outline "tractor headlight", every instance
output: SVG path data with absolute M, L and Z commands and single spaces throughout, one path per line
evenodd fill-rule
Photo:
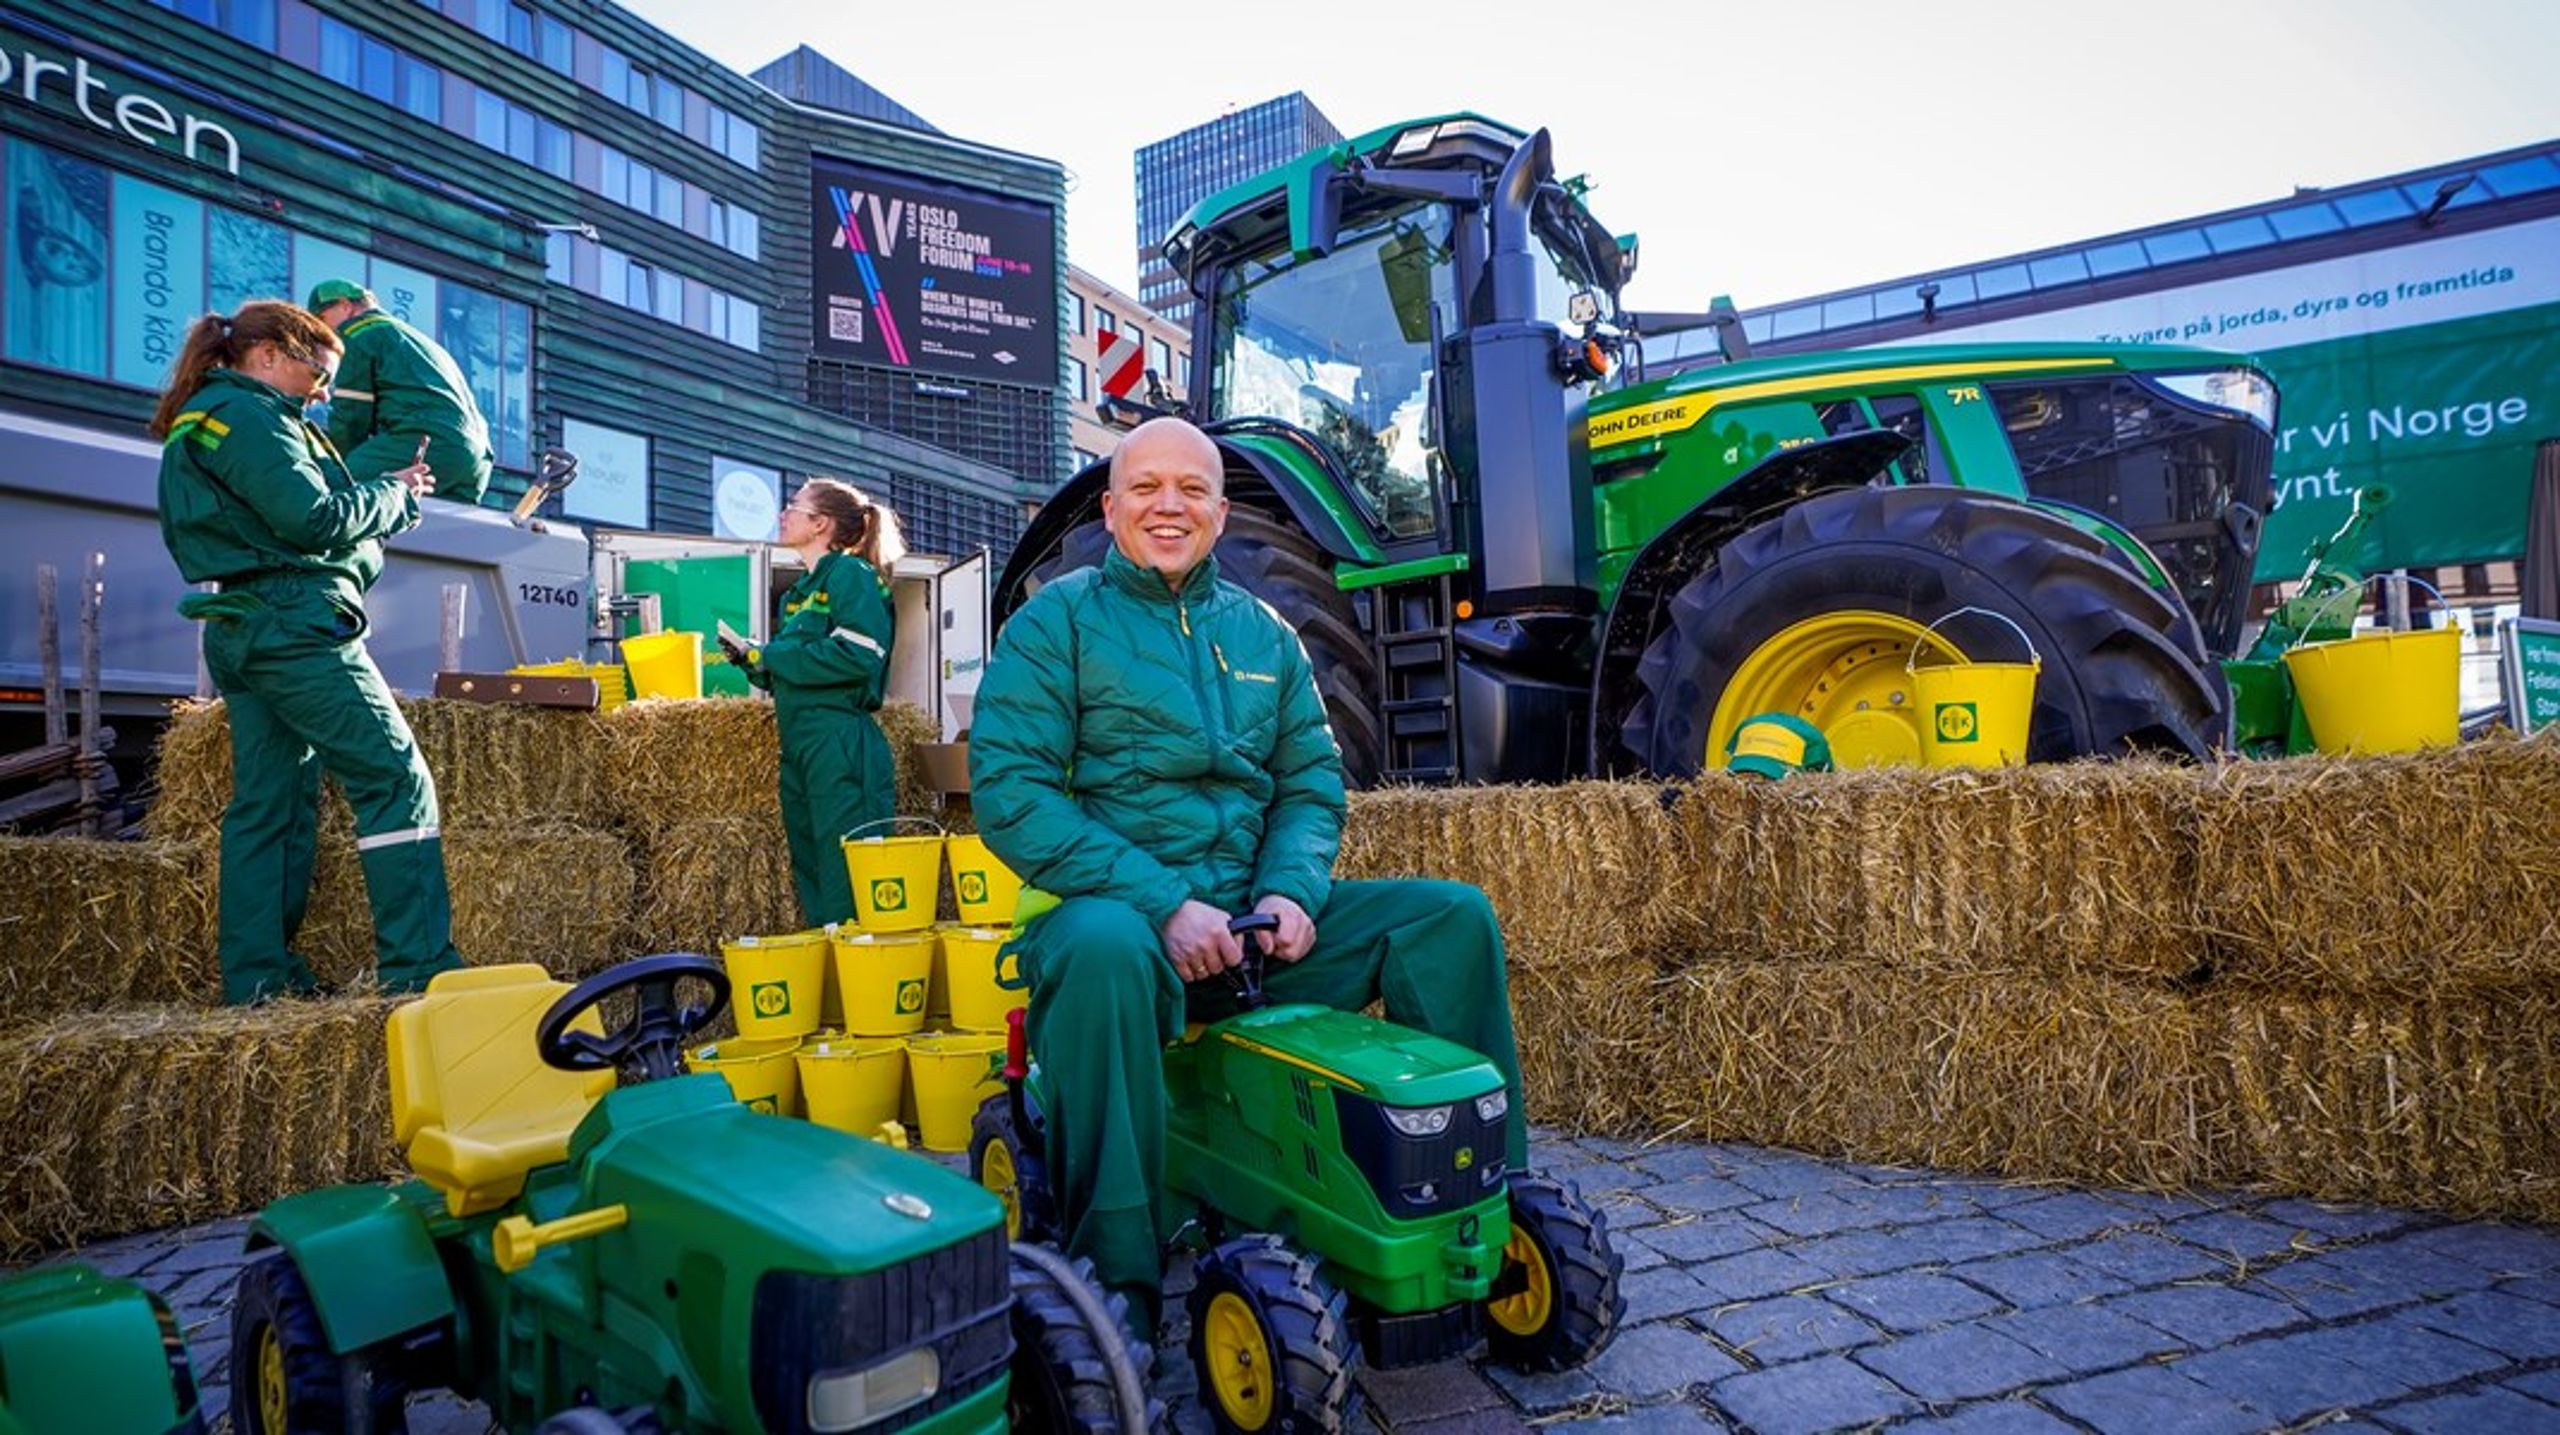
M 1508 1113 L 1508 1098 L 1506 1090 L 1498 1090 L 1478 1098 L 1475 1103 L 1477 1115 L 1481 1121 L 1490 1124 L 1502 1121 Z
M 1427 1137 L 1440 1135 L 1448 1130 L 1453 1114 L 1452 1107 L 1446 1104 L 1432 1107 L 1416 1108 L 1381 1107 L 1386 1119 L 1395 1130 L 1408 1137 Z
M 940 1386 L 940 1360 L 932 1347 L 918 1347 L 862 1370 L 818 1376 L 810 1382 L 807 1395 L 808 1423 L 813 1430 L 824 1432 L 855 1431 L 931 1398 Z

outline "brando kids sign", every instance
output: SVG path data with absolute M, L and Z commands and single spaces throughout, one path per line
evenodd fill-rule
M 1038 387 L 1055 383 L 1055 216 L 1048 207 L 820 157 L 813 160 L 813 348 L 819 355 L 890 367 Z

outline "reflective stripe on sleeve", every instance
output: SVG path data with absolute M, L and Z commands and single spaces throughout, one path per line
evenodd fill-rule
M 885 650 L 878 641 L 859 631 L 840 626 L 832 629 L 830 636 L 850 641 L 877 656 L 885 656 Z

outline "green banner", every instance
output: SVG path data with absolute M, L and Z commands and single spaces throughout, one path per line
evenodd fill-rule
M 2504 649 L 2508 670 L 2505 675 L 2510 703 L 2510 715 L 2519 734 L 2529 734 L 2560 723 L 2560 623 L 2531 620 L 2513 620 L 2504 625 Z

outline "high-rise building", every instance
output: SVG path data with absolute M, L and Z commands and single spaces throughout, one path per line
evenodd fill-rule
M 1180 276 L 1165 263 L 1159 249 L 1162 240 L 1195 204 L 1219 190 L 1260 173 L 1318 146 L 1340 142 L 1343 133 L 1299 91 L 1242 109 L 1139 148 L 1135 160 L 1139 299 L 1169 319 L 1187 321 L 1193 306 Z

